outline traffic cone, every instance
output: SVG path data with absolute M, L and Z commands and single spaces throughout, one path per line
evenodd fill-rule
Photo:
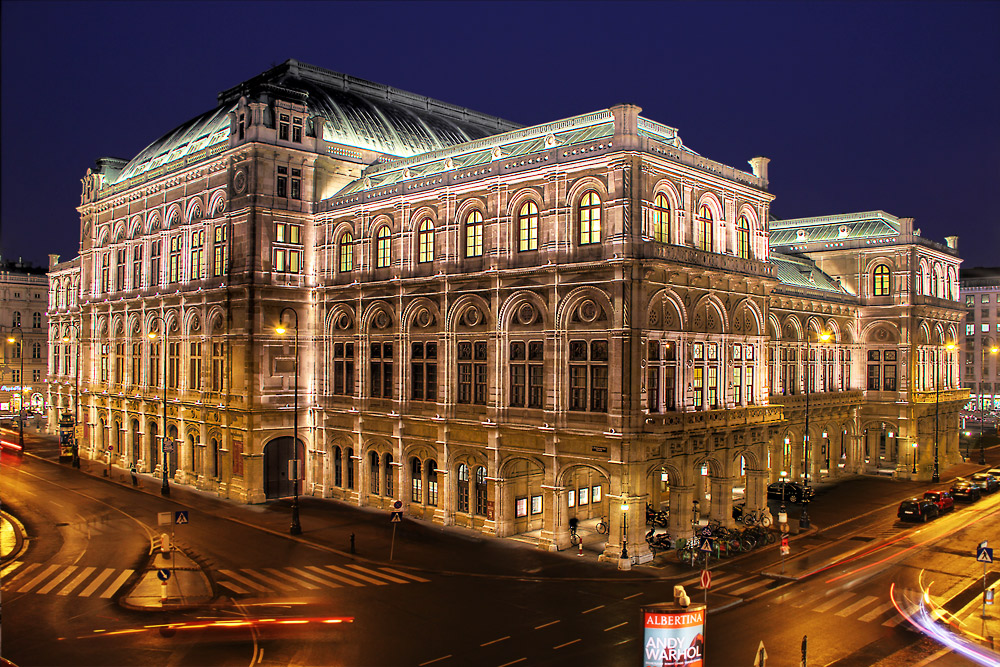
M 582 540 L 581 540 L 578 545 L 578 557 L 580 557 L 584 556 L 583 549 Z

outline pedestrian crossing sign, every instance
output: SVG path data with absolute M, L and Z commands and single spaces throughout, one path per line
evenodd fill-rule
M 701 543 L 700 550 L 704 552 L 711 552 L 713 549 L 710 539 L 706 537 L 702 539 Z
M 182 511 L 175 511 L 174 516 L 174 522 L 176 525 L 189 524 L 188 510 Z
M 976 560 L 985 564 L 989 564 L 993 563 L 993 549 L 991 548 L 980 546 L 977 550 L 977 555 Z
M 402 518 L 402 511 L 391 511 L 391 517 L 390 521 L 393 523 L 401 522 Z

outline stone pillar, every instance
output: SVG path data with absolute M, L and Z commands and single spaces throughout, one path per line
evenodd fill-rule
M 539 541 L 539 548 L 551 551 L 557 551 L 571 546 L 568 524 L 570 518 L 566 504 L 566 489 L 561 487 L 542 485 L 543 501 L 543 524 Z
M 511 485 L 506 483 L 506 481 L 498 478 L 496 481 L 495 506 L 496 533 L 498 537 L 506 537 L 513 534 L 513 499 L 511 496 Z
M 732 517 L 732 493 L 733 481 L 731 478 L 723 476 L 719 477 L 715 476 L 709 476 L 709 482 L 712 499 L 709 517 L 720 521 L 722 525 L 730 527 L 734 525 Z
M 669 533 L 672 539 L 676 540 L 680 538 L 689 539 L 692 535 L 692 525 L 693 515 L 692 502 L 694 498 L 694 486 L 681 486 L 672 484 L 670 488 L 670 494 Z
M 764 470 L 748 470 L 746 472 L 746 489 L 745 494 L 747 510 L 757 510 L 767 508 L 766 490 L 768 475 L 768 471 Z

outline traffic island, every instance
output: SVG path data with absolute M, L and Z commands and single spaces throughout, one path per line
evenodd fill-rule
M 200 566 L 184 552 L 172 545 L 169 553 L 165 554 L 158 548 L 151 554 L 145 568 L 129 592 L 120 599 L 120 604 L 126 608 L 142 611 L 177 610 L 193 608 L 206 604 L 214 598 L 211 582 Z

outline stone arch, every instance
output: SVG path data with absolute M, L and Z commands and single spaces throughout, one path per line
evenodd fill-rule
M 739 302 L 733 310 L 734 314 L 732 321 L 733 333 L 752 336 L 757 336 L 763 334 L 764 324 L 763 315 L 755 302 L 749 298 L 745 298 Z M 741 317 L 745 312 L 749 316 Z
M 486 219 L 488 209 L 486 201 L 479 197 L 471 196 L 464 199 L 459 204 L 455 212 L 455 217 L 454 221 L 460 225 L 464 225 L 468 216 L 473 210 L 477 210 L 483 215 L 484 223 Z
M 114 223 L 114 228 L 113 239 L 115 243 L 123 242 L 126 238 L 126 225 L 124 220 L 120 220 Z
M 273 437 L 263 445 L 263 489 L 266 499 L 271 500 L 292 495 L 294 491 L 294 483 L 288 479 L 288 463 L 294 456 L 304 461 L 305 448 L 301 438 L 296 442 L 290 435 Z
M 127 329 L 128 335 L 133 337 L 142 335 L 141 321 L 138 313 L 132 312 L 128 314 L 127 323 Z
M 520 317 L 518 313 L 520 307 L 525 304 L 529 304 L 534 307 L 535 313 L 534 319 L 528 322 L 533 325 L 537 322 L 542 329 L 549 329 L 551 325 L 551 319 L 548 307 L 543 297 L 537 293 L 530 290 L 519 290 L 506 298 L 500 308 L 497 320 L 497 326 L 498 330 L 505 333 L 510 330 L 515 316 Z
M 556 308 L 556 319 L 557 327 L 564 330 L 569 330 L 571 317 L 578 306 L 587 299 L 594 299 L 603 309 L 607 319 L 606 328 L 613 328 L 617 326 L 617 314 L 606 292 L 598 288 L 590 286 L 581 286 L 572 290 L 561 299 Z
M 426 297 L 417 297 L 411 301 L 404 307 L 400 322 L 400 331 L 410 333 L 414 327 L 432 329 L 441 326 L 441 314 L 437 303 Z M 423 315 L 426 310 L 427 315 Z M 426 322 L 418 321 L 422 319 Z
M 221 188 L 214 191 L 209 197 L 208 216 L 213 218 L 218 217 L 225 213 L 227 202 L 224 188 Z
M 672 288 L 664 287 L 653 294 L 649 300 L 647 310 L 647 321 L 649 329 L 661 329 L 665 331 L 686 331 L 688 324 L 688 312 L 682 300 Z M 654 312 L 659 317 L 660 323 L 654 327 Z
M 684 468 L 676 466 L 672 459 L 663 459 L 649 462 L 645 470 L 645 476 L 647 479 L 655 475 L 660 473 L 661 469 L 666 469 L 672 486 L 677 485 L 683 486 L 687 484 L 691 474 L 685 475 Z
M 438 214 L 436 209 L 427 205 L 423 205 L 412 211 L 407 226 L 408 231 L 415 234 L 418 230 L 418 226 L 426 219 L 430 219 L 432 223 L 435 233 L 438 229 Z
M 699 196 L 695 209 L 696 216 L 703 205 L 708 206 L 712 212 L 714 222 L 717 224 L 725 221 L 724 214 L 725 210 L 718 196 L 714 192 L 706 191 Z
M 511 197 L 508 204 L 507 213 L 507 217 L 514 223 L 516 223 L 516 218 L 521 206 L 529 200 L 534 201 L 537 206 L 541 216 L 544 198 L 542 193 L 539 189 L 532 187 L 525 187 L 515 192 Z M 512 235 L 516 238 L 516 234 Z
M 573 461 L 569 461 L 559 467 L 556 477 L 556 486 L 564 486 L 572 470 L 580 468 L 585 468 L 595 471 L 606 479 L 610 481 L 611 477 L 610 472 L 601 466 L 587 461 Z
M 112 316 L 111 323 L 111 327 L 110 332 L 112 337 L 119 338 L 124 337 L 125 329 L 125 321 L 124 314 L 120 313 L 116 313 Z
M 147 233 L 152 233 L 160 230 L 161 226 L 161 220 L 159 212 L 154 210 L 147 213 L 146 230 Z
M 929 323 L 925 320 L 921 320 L 917 330 L 916 341 L 917 345 L 926 345 L 931 344 L 931 333 Z
M 128 237 L 132 239 L 139 238 L 143 232 L 142 217 L 139 215 L 135 215 L 130 219 Z
M 593 191 L 597 193 L 601 203 L 602 209 L 606 207 L 609 199 L 608 189 L 605 182 L 601 179 L 592 175 L 586 175 L 575 180 L 568 190 L 566 198 L 566 204 L 573 213 L 573 219 L 576 220 L 576 210 L 581 198 L 586 192 Z
M 196 336 L 201 334 L 202 330 L 202 319 L 199 309 L 195 308 L 190 308 L 183 314 L 184 324 L 184 334 L 190 336 Z
M 862 332 L 863 339 L 868 342 L 885 343 L 889 343 L 898 342 L 900 338 L 900 332 L 897 325 L 892 322 L 882 320 L 878 320 L 870 323 L 865 326 Z
M 669 177 L 663 176 L 653 184 L 652 191 L 652 202 L 657 194 L 663 194 L 668 200 L 672 212 L 677 212 L 682 211 L 682 207 L 683 198 L 677 187 Z
M 102 225 L 99 229 L 97 235 L 97 247 L 102 247 L 108 244 L 109 240 L 110 232 L 107 225 Z
M 220 305 L 214 305 L 209 308 L 208 314 L 206 318 L 207 324 L 206 328 L 209 333 L 214 334 L 223 333 L 227 319 L 227 313 Z
M 477 294 L 465 294 L 457 299 L 451 306 L 445 316 L 445 330 L 450 333 L 457 331 L 458 326 L 466 311 L 469 307 L 474 306 L 478 308 L 481 313 L 483 318 L 481 326 L 492 329 L 495 321 L 493 317 L 491 309 L 488 302 Z
M 180 224 L 182 217 L 181 210 L 179 204 L 173 202 L 167 209 L 165 215 L 165 229 L 171 229 Z
M 185 218 L 187 223 L 193 223 L 203 218 L 203 208 L 200 196 L 194 196 L 189 199 L 187 203 Z
M 781 340 L 782 336 L 781 337 L 782 328 L 777 318 L 773 313 L 768 313 L 768 332 L 772 343 Z
M 792 341 L 801 341 L 803 338 L 803 327 L 799 319 L 795 315 L 789 314 L 784 318 L 784 325 L 782 328 L 782 339 Z
M 337 335 L 338 331 L 351 331 L 355 329 L 357 320 L 354 308 L 350 304 L 339 302 L 333 305 L 327 313 L 324 329 L 328 335 Z
M 371 334 L 373 330 L 386 330 L 391 328 L 396 319 L 394 310 L 390 304 L 382 299 L 369 304 L 366 308 L 361 319 L 361 333 L 367 335 Z M 383 313 L 388 317 L 388 321 L 385 327 L 376 326 L 380 323 L 379 313 Z
M 730 331 L 730 323 L 727 310 L 719 297 L 712 293 L 706 293 L 697 300 L 692 308 L 693 315 L 690 324 L 690 330 L 708 333 L 725 333 Z M 709 308 L 714 309 L 719 319 L 719 326 L 713 326 L 708 312 Z M 702 320 L 703 311 L 704 315 Z

